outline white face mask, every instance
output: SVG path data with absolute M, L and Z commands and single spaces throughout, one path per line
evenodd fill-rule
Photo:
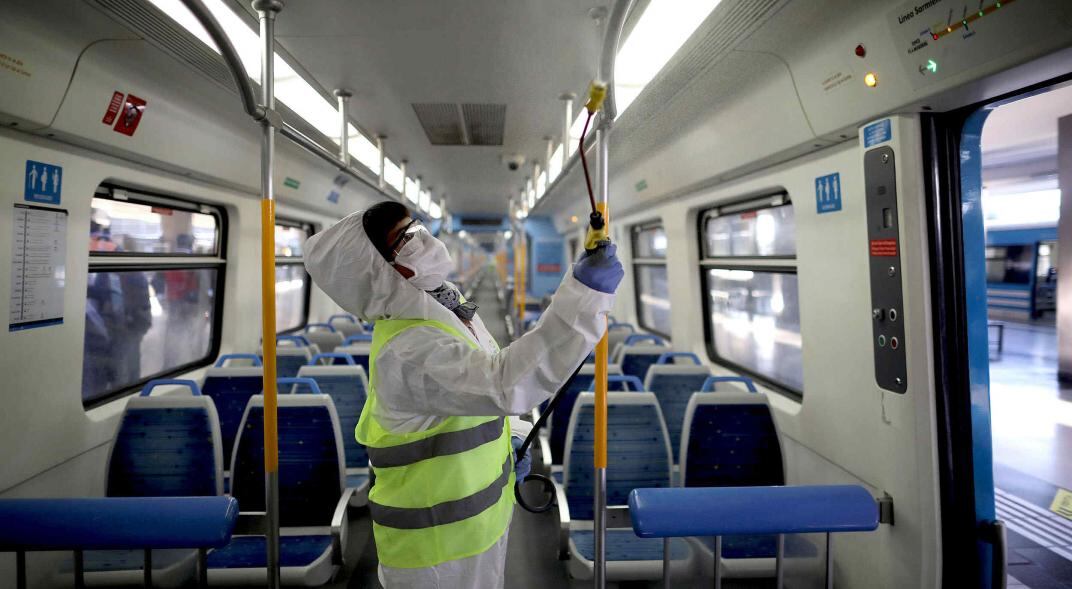
M 430 291 L 438 288 L 443 285 L 454 266 L 447 247 L 423 228 L 419 228 L 415 234 L 399 251 L 395 258 L 394 262 L 409 269 L 413 272 L 413 276 L 406 279 L 412 284 L 421 290 Z

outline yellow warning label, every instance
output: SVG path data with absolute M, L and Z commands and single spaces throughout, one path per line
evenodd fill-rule
M 1072 491 L 1061 488 L 1059 488 L 1050 507 L 1051 511 L 1068 519 L 1072 519 Z

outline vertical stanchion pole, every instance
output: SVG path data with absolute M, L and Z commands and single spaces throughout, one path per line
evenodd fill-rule
M 616 112 L 614 96 L 614 66 L 622 30 L 634 0 L 616 0 L 606 23 L 600 61 L 597 70 L 597 80 L 606 86 L 606 94 L 596 133 L 598 152 L 598 191 L 600 202 L 596 205 L 604 219 L 607 235 L 610 236 L 609 193 L 609 135 Z M 606 583 L 606 502 L 607 438 L 607 393 L 608 333 L 605 323 L 602 338 L 596 347 L 595 360 L 596 378 L 594 466 L 595 470 L 595 585 L 598 589 L 603 589 Z
M 594 574 L 595 586 L 600 589 L 605 588 L 606 578 L 606 509 L 607 433 L 608 349 L 608 334 L 605 322 L 603 334 L 595 349 L 595 437 L 593 462 L 595 470 L 594 484 L 595 568 Z M 608 232 L 610 223 L 605 179 L 602 172 L 606 167 L 603 148 L 600 146 L 599 179 L 601 202 L 597 202 L 597 209 L 602 213 Z M 606 136 L 597 131 L 597 139 L 601 146 Z
M 337 98 L 340 120 L 340 160 L 344 167 L 349 167 L 350 163 L 350 157 L 348 145 L 349 137 L 348 123 L 349 119 L 349 101 L 353 94 L 348 89 L 335 89 L 334 94 Z
M 261 48 L 261 80 L 262 106 L 268 115 L 262 120 L 261 171 L 261 262 L 264 422 L 264 461 L 266 485 L 267 553 L 267 588 L 278 589 L 280 582 L 279 553 L 278 446 L 276 356 L 275 277 L 275 219 L 273 178 L 275 129 L 271 122 L 275 110 L 274 87 L 274 25 L 276 16 L 284 6 L 280 0 L 254 0 L 252 5 L 259 15 Z

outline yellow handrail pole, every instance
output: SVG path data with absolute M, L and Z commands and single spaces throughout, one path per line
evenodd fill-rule
M 268 114 L 262 121 L 261 170 L 261 272 L 264 418 L 264 464 L 266 484 L 267 554 L 267 587 L 276 589 L 280 586 L 279 531 L 278 427 L 277 418 L 275 274 L 275 215 L 273 182 L 275 139 L 275 128 L 272 121 L 275 108 L 274 85 L 274 26 L 276 16 L 284 6 L 280 0 L 254 0 L 252 5 L 259 15 L 261 50 L 261 82 L 262 106 Z

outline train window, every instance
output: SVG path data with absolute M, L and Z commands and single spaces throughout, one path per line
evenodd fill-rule
M 785 195 L 779 195 L 766 202 L 766 207 L 741 210 L 737 207 L 725 207 L 706 213 L 703 218 L 703 232 L 706 258 L 727 257 L 795 257 L 795 220 L 792 206 L 788 204 Z
M 800 398 L 803 390 L 802 344 L 795 253 L 795 227 L 792 206 L 786 194 L 773 196 L 707 211 L 700 218 L 700 229 L 704 252 L 701 262 L 701 277 L 703 285 L 708 353 L 712 360 L 749 374 L 779 390 Z
M 193 207 L 186 209 L 161 206 L 150 203 L 132 202 L 125 191 L 115 190 L 114 196 L 125 200 L 94 199 L 92 205 L 93 223 L 102 226 L 104 232 L 93 232 L 102 239 L 91 239 L 90 250 L 94 255 L 111 254 L 122 256 L 157 255 L 218 256 L 219 226 L 213 214 L 204 213 Z
M 186 371 L 209 362 L 218 353 L 224 270 L 223 248 L 224 218 L 220 209 L 147 194 L 137 194 L 103 185 L 91 202 L 88 279 L 85 318 L 82 388 L 83 406 L 90 408 L 133 390 L 153 378 Z
M 1030 284 L 1034 261 L 1034 244 L 1026 245 L 987 247 L 985 252 L 986 256 L 986 262 L 987 282 L 992 283 Z
M 649 331 L 669 337 L 671 326 L 670 305 L 666 261 L 667 237 L 662 224 L 658 222 L 632 226 L 632 246 L 637 314 L 640 326 Z
M 308 224 L 279 219 L 275 227 L 276 259 L 276 330 L 281 333 L 300 329 L 307 325 L 310 289 L 310 281 L 303 265 L 303 247 L 305 242 L 312 233 L 312 227 Z

